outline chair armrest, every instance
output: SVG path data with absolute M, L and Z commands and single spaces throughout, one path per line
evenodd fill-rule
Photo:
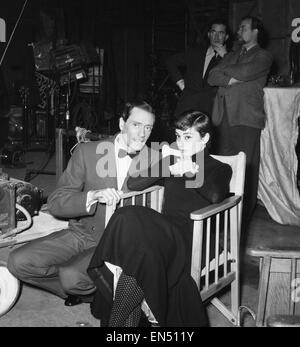
M 143 195 L 147 196 L 144 194 L 150 193 L 151 195 L 151 207 L 154 206 L 154 209 L 158 210 L 160 212 L 162 204 L 162 200 L 164 191 L 164 187 L 156 185 L 157 186 L 153 186 L 141 191 L 135 191 L 127 192 L 121 195 L 121 200 L 118 206 L 122 207 L 123 205 L 124 200 L 128 198 L 134 198 L 137 196 Z M 112 205 L 106 205 L 105 220 L 105 226 L 106 226 L 109 220 L 115 211 L 118 205 L 114 204 Z M 153 195 L 158 198 L 156 200 L 157 201 L 152 204 L 152 195 Z
M 239 204 L 241 200 L 241 196 L 236 195 L 228 198 L 217 204 L 213 204 L 201 209 L 195 211 L 190 214 L 190 218 L 193 220 L 199 220 L 197 221 L 203 220 L 222 211 L 224 211 L 235 206 Z
M 267 326 L 270 327 L 300 327 L 300 316 L 286 315 L 276 315 L 269 317 L 267 321 Z
M 138 196 L 143 194 L 148 193 L 155 191 L 157 191 L 164 188 L 165 187 L 161 186 L 155 185 L 157 186 L 153 186 L 141 191 L 133 191 L 125 193 L 121 195 L 121 199 L 132 198 L 130 197 Z

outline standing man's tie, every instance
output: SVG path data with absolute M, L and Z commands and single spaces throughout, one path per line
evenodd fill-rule
M 241 49 L 239 56 L 238 61 L 239 62 L 241 58 L 245 55 L 246 55 L 247 51 L 246 47 L 243 46 Z
M 215 53 L 211 60 L 210 61 L 208 65 L 203 79 L 205 80 L 203 81 L 207 81 L 207 80 L 210 70 L 220 62 L 221 58 L 217 53 L 215 50 Z

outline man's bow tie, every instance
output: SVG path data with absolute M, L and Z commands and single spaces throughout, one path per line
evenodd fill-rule
M 140 153 L 138 152 L 134 152 L 130 153 L 125 150 L 121 148 L 120 150 L 119 148 L 118 156 L 119 158 L 123 158 L 127 156 L 127 155 L 132 159 Z

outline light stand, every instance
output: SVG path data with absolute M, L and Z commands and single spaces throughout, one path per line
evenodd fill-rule
M 70 84 L 71 86 L 71 71 L 69 71 L 68 74 L 68 84 L 66 98 L 66 110 L 65 119 L 66 129 L 68 132 L 70 124 L 70 103 L 71 89 Z
M 56 128 L 55 136 L 56 144 L 56 179 L 58 180 L 64 170 L 66 161 L 67 160 L 66 155 L 66 151 L 63 150 L 68 148 L 69 140 L 68 132 L 70 127 L 70 109 L 71 87 L 71 71 L 69 71 L 68 74 L 67 92 L 66 95 L 65 116 L 64 123 L 65 127 L 62 126 L 63 122 L 59 121 L 60 127 Z M 63 139 L 66 138 L 66 141 Z

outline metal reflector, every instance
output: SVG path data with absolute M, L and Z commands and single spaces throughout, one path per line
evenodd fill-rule
M 0 317 L 6 313 L 12 308 L 18 297 L 19 292 L 20 288 L 20 284 L 19 280 L 12 275 L 8 270 L 6 266 L 6 263 L 0 261 Z

